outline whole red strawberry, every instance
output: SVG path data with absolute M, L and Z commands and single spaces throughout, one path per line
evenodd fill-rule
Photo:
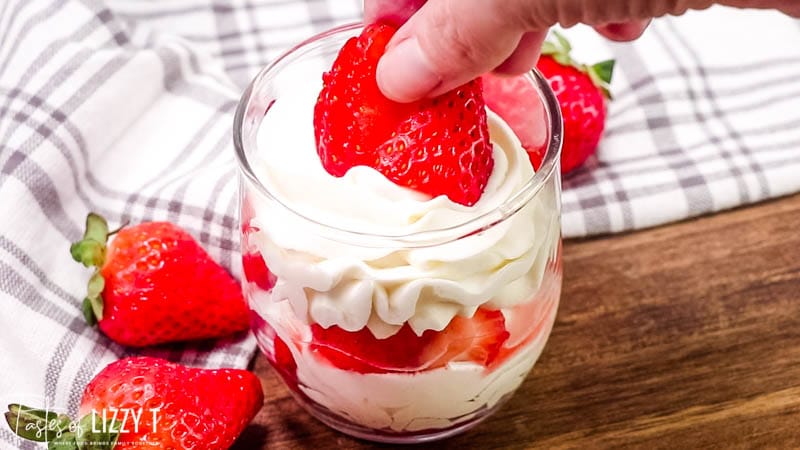
M 547 79 L 559 102 L 564 124 L 564 133 L 561 160 L 561 172 L 567 173 L 584 163 L 596 150 L 605 126 L 606 109 L 605 100 L 610 97 L 608 87 L 612 76 L 614 60 L 604 61 L 592 66 L 579 65 L 570 58 L 571 45 L 560 33 L 554 32 L 556 40 L 546 42 L 542 50 L 542 55 L 537 64 L 537 68 Z
M 434 196 L 445 195 L 452 201 L 470 206 L 479 200 L 492 172 L 494 162 L 489 137 L 481 80 L 474 80 L 436 98 L 405 104 L 394 102 L 382 95 L 376 83 L 376 65 L 396 29 L 388 24 L 368 25 L 359 37 L 348 40 L 337 57 L 330 71 L 323 76 L 323 87 L 314 110 L 314 123 L 317 148 L 323 166 L 332 176 L 342 176 L 352 167 L 361 165 L 372 167 L 397 184 Z
M 97 268 L 89 283 L 88 294 L 83 304 L 84 315 L 90 324 L 98 323 L 101 330 L 114 341 L 127 346 L 139 347 L 169 342 L 220 337 L 249 328 L 249 313 L 239 285 L 224 268 L 217 264 L 189 234 L 174 224 L 163 222 L 150 222 L 123 228 L 114 233 L 109 233 L 106 221 L 98 215 L 91 213 L 87 218 L 87 229 L 83 239 L 73 244 L 71 250 L 73 258 L 87 266 Z M 106 241 L 110 234 L 117 234 L 107 246 Z
M 549 136 L 545 111 L 536 86 L 527 76 L 523 75 L 511 77 L 489 73 L 482 77 L 487 107 L 499 115 L 513 131 L 528 154 L 529 159 L 535 170 L 539 169 L 546 152 Z
M 40 442 L 49 442 L 50 448 L 69 449 L 90 448 L 100 450 L 138 450 L 142 448 L 223 450 L 229 448 L 263 405 L 263 394 L 260 382 L 256 376 L 246 370 L 228 369 L 213 370 L 187 367 L 161 359 L 148 357 L 133 357 L 113 362 L 96 375 L 85 388 L 79 411 L 80 420 L 74 423 L 68 416 L 11 404 L 5 416 L 10 428 L 23 438 Z

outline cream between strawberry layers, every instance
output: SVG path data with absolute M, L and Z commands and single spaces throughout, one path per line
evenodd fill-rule
M 470 317 L 481 304 L 493 309 L 507 308 L 529 300 L 540 284 L 547 260 L 554 255 L 559 237 L 559 221 L 554 206 L 536 198 L 516 214 L 496 226 L 465 239 L 434 246 L 418 248 L 390 248 L 339 242 L 336 236 L 322 236 L 320 230 L 278 204 L 250 196 L 255 216 L 249 224 L 258 229 L 247 240 L 259 250 L 278 281 L 272 293 L 274 299 L 288 299 L 296 316 L 307 323 L 317 323 L 324 327 L 335 325 L 352 332 L 367 326 L 378 339 L 392 335 L 407 321 L 417 335 L 428 329 L 442 330 L 456 314 Z M 470 208 L 453 202 L 444 196 L 434 198 L 397 185 L 370 167 L 353 167 L 341 179 L 328 174 L 321 165 L 314 142 L 313 119 L 314 89 L 295 94 L 290 102 L 276 102 L 265 117 L 258 134 L 259 159 L 253 163 L 254 171 L 273 196 L 305 217 L 332 227 L 380 235 L 403 235 L 459 225 L 486 212 L 493 211 L 521 190 L 533 174 L 533 169 L 518 139 L 505 122 L 490 110 L 488 114 L 490 135 L 493 143 L 494 168 L 481 199 Z
M 470 362 L 451 362 L 445 367 L 421 372 L 366 374 L 336 368 L 308 348 L 311 337 L 308 327 L 302 327 L 292 319 L 291 307 L 287 301 L 271 302 L 266 293 L 255 293 L 254 309 L 269 322 L 283 324 L 275 330 L 283 341 L 292 343 L 289 347 L 296 365 L 300 391 L 315 402 L 359 425 L 374 429 L 413 433 L 421 430 L 444 429 L 470 421 L 485 410 L 495 407 L 517 389 L 534 365 L 542 351 L 552 328 L 557 309 L 561 283 L 560 274 L 549 270 L 544 286 L 533 301 L 541 305 L 539 317 L 526 317 L 534 325 L 528 342 L 521 346 L 510 358 L 491 370 L 481 365 Z

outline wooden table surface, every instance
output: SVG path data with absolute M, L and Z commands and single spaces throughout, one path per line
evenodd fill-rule
M 639 448 L 800 448 L 800 194 L 755 206 L 649 230 L 608 237 L 566 242 L 564 248 L 564 291 L 555 327 L 538 364 L 511 401 L 494 416 L 465 434 L 431 445 L 436 448 L 598 448 L 616 446 Z M 308 415 L 296 404 L 262 356 L 258 356 L 253 368 L 263 381 L 266 397 L 265 406 L 234 448 L 238 449 L 281 448 L 370 448 L 374 445 L 332 431 Z

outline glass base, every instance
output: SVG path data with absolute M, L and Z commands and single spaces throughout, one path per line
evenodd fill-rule
M 391 428 L 385 421 L 376 426 L 364 426 L 364 422 L 358 423 L 351 419 L 359 414 L 345 411 L 339 412 L 330 409 L 305 393 L 321 392 L 320 386 L 314 384 L 314 377 L 308 378 L 313 382 L 307 386 L 308 380 L 298 378 L 297 363 L 304 358 L 293 358 L 283 341 L 278 339 L 274 328 L 254 308 L 252 326 L 259 346 L 276 373 L 280 376 L 296 401 L 309 413 L 325 424 L 340 432 L 364 440 L 393 444 L 410 444 L 430 442 L 447 438 L 466 431 L 477 425 L 501 407 L 513 394 L 518 386 L 514 387 L 504 395 L 499 395 L 495 401 L 482 400 L 483 406 L 470 411 L 451 414 L 446 420 L 425 424 L 433 427 L 419 430 Z M 505 370 L 502 365 L 494 368 L 496 374 L 519 372 L 523 380 L 538 359 L 548 339 L 555 320 L 560 290 L 560 270 L 555 268 L 552 276 L 546 277 L 547 282 L 542 287 L 539 300 L 527 303 L 535 307 L 533 311 L 526 310 L 522 317 L 538 319 L 524 322 L 524 328 L 533 330 L 523 342 L 513 344 L 517 350 L 501 362 L 511 368 L 523 367 L 521 369 Z M 393 392 L 397 386 L 388 384 L 384 388 L 372 386 L 368 389 Z M 436 390 L 420 387 L 428 395 L 436 395 Z M 512 330 L 520 327 L 518 322 L 508 322 Z M 307 345 L 303 342 L 291 342 L 292 347 Z M 491 383 L 498 383 L 498 377 Z
M 474 417 L 463 422 L 459 422 L 448 428 L 419 430 L 411 432 L 396 432 L 389 430 L 378 430 L 361 426 L 343 419 L 338 415 L 331 412 L 326 408 L 311 401 L 305 396 L 294 391 L 291 391 L 293 397 L 306 411 L 326 425 L 342 433 L 356 438 L 374 442 L 392 444 L 414 444 L 427 443 L 444 439 L 464 432 L 478 425 L 490 416 L 504 404 L 512 396 L 513 392 L 508 394 L 501 399 L 491 408 L 485 408 L 474 413 Z

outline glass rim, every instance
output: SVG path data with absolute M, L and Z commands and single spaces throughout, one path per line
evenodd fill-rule
M 535 68 L 529 72 L 519 76 L 525 76 L 533 82 L 539 95 L 549 123 L 549 138 L 539 170 L 509 197 L 504 202 L 488 211 L 460 223 L 444 227 L 398 234 L 387 234 L 373 233 L 343 228 L 321 222 L 299 212 L 270 192 L 255 173 L 250 163 L 243 134 L 246 114 L 256 86 L 275 72 L 279 72 L 286 59 L 296 54 L 309 45 L 333 36 L 362 28 L 364 23 L 357 22 L 335 27 L 315 35 L 301 42 L 283 53 L 260 71 L 248 85 L 240 99 L 235 113 L 233 127 L 233 138 L 235 151 L 240 172 L 260 193 L 278 204 L 293 216 L 318 229 L 324 234 L 338 241 L 357 240 L 361 246 L 365 240 L 379 246 L 396 245 L 400 243 L 404 245 L 431 245 L 431 241 L 438 244 L 457 240 L 490 228 L 512 216 L 529 202 L 558 171 L 563 134 L 563 124 L 558 101 L 545 78 Z

